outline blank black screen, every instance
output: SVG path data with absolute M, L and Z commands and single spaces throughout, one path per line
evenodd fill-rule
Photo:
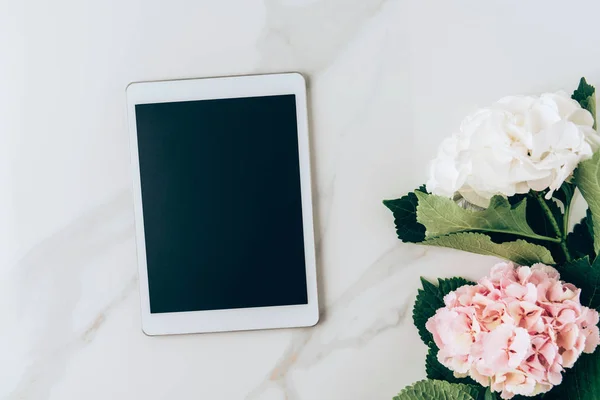
M 145 237 L 151 312 L 156 313 L 307 304 L 307 298 L 295 95 L 209 100 L 136 105 L 136 115 Z

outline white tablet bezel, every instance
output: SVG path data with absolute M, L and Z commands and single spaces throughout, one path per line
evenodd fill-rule
M 316 272 L 315 249 L 307 110 L 306 83 L 302 75 L 298 73 L 277 74 L 133 83 L 127 87 L 127 100 L 134 201 L 136 236 L 142 316 L 142 330 L 148 335 L 180 334 L 313 326 L 317 323 L 319 317 Z M 308 304 L 300 305 L 170 313 L 151 313 L 146 258 L 146 253 L 136 124 L 135 105 L 140 104 L 279 95 L 291 94 L 296 95 L 297 124 L 304 236 Z

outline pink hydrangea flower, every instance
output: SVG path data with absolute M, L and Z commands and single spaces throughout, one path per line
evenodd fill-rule
M 501 394 L 502 399 L 510 399 L 516 395 L 533 396 L 546 392 L 561 383 L 564 369 L 572 367 L 582 353 L 593 353 L 600 342 L 599 313 L 580 304 L 580 290 L 571 284 L 561 282 L 559 272 L 552 267 L 541 264 L 520 267 L 510 263 L 499 263 L 493 267 L 489 276 L 480 280 L 477 285 L 466 285 L 445 296 L 444 300 L 445 306 L 427 321 L 426 327 L 432 334 L 438 349 L 438 361 L 454 372 L 456 376 L 469 376 L 481 384 Z
M 435 319 L 431 319 L 427 322 L 426 327 L 432 334 L 436 343 L 439 347 L 438 358 L 442 364 L 456 373 L 465 376 L 469 369 L 472 363 L 471 352 L 471 348 L 480 330 L 479 324 L 473 307 L 458 307 L 452 308 L 441 308 L 436 314 Z

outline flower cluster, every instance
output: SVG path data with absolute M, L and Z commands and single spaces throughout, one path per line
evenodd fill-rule
M 543 94 L 539 96 L 514 96 L 503 98 L 491 106 L 480 110 L 464 119 L 458 132 L 443 141 L 439 149 L 437 157 L 432 163 L 427 188 L 430 193 L 452 198 L 457 192 L 469 202 L 481 207 L 487 207 L 490 198 L 497 194 L 511 196 L 517 193 L 527 193 L 531 189 L 537 191 L 549 190 L 549 196 L 570 176 L 580 161 L 590 158 L 600 143 L 600 137 L 593 128 L 594 116 L 563 92 Z
M 437 360 L 460 377 L 469 376 L 484 386 L 491 386 L 492 391 L 501 393 L 502 399 L 509 399 L 516 395 L 532 396 L 549 391 L 552 387 L 561 383 L 563 369 L 572 367 L 582 352 L 592 353 L 600 341 L 598 312 L 582 305 L 579 299 L 580 290 L 571 284 L 561 282 L 557 269 L 541 264 L 519 267 L 509 263 L 500 263 L 493 268 L 490 277 L 483 278 L 477 285 L 469 285 L 461 287 L 444 298 L 445 306 L 429 319 L 426 325 L 439 349 Z

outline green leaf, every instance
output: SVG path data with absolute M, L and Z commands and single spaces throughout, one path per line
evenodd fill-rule
M 433 341 L 433 335 L 427 330 L 425 326 L 429 318 L 433 316 L 439 308 L 444 307 L 443 296 L 438 288 L 423 278 L 420 278 L 424 289 L 419 289 L 418 292 L 413 310 L 413 321 L 423 342 L 427 344 Z
M 573 92 L 572 99 L 576 100 L 580 105 L 583 108 L 589 111 L 592 115 L 594 119 L 594 123 L 593 128 L 596 129 L 596 111 L 595 90 L 594 86 L 588 84 L 583 76 L 579 84 L 578 88 Z
M 562 383 L 556 387 L 543 397 L 544 400 L 598 400 L 600 397 L 600 351 L 597 350 L 594 354 L 582 354 L 575 364 L 573 368 L 567 369 L 564 374 Z
M 512 206 L 507 199 L 501 196 L 493 196 L 487 209 L 479 211 L 466 210 L 458 205 L 451 199 L 439 196 L 431 195 L 420 192 L 415 192 L 418 199 L 417 214 L 417 221 L 426 227 L 425 237 L 428 239 L 443 236 L 451 233 L 464 232 L 492 232 L 509 234 L 538 239 L 547 238 L 534 232 L 528 224 L 526 214 L 527 198 Z
M 461 384 L 450 383 L 438 380 L 425 380 L 417 382 L 413 385 L 406 388 L 399 393 L 393 400 L 477 400 L 482 390 L 481 387 Z
M 425 327 L 427 320 L 434 315 L 438 309 L 444 307 L 443 297 L 447 294 L 465 285 L 473 285 L 474 283 L 462 278 L 438 279 L 438 287 L 421 277 L 423 289 L 419 289 L 413 310 L 413 321 L 423 342 L 427 345 L 434 341 L 431 334 Z
M 552 199 L 544 199 L 548 191 L 540 192 L 529 191 L 528 195 L 529 201 L 527 205 L 528 223 L 536 233 L 540 233 L 547 236 L 555 236 L 563 234 L 564 220 L 564 213 L 558 203 L 562 203 L 565 209 L 570 207 L 573 196 L 574 185 L 565 182 L 553 195 Z M 548 208 L 559 229 L 559 233 L 557 233 L 549 220 L 543 216 L 547 214 L 543 207 Z M 541 221 L 545 225 L 543 229 L 539 230 Z M 541 202 L 545 205 L 542 206 Z
M 399 199 L 383 201 L 384 205 L 391 210 L 394 216 L 397 235 L 403 242 L 418 243 L 423 241 L 425 237 L 425 227 L 416 221 L 416 211 L 418 200 L 414 192 L 412 192 Z M 416 190 L 425 192 L 424 186 Z
M 510 260 L 520 265 L 531 265 L 538 262 L 553 266 L 555 262 L 549 250 L 542 246 L 530 243 L 524 240 L 519 240 L 501 243 L 494 243 L 489 236 L 479 233 L 466 232 L 464 233 L 457 233 L 426 240 L 423 244 L 428 245 L 452 248 L 479 254 L 499 257 L 505 259 Z
M 594 240 L 592 230 L 591 214 L 588 208 L 587 215 L 579 223 L 575 225 L 572 232 L 567 235 L 567 243 L 570 253 L 577 258 L 582 258 L 588 255 L 591 259 L 595 258 L 594 247 Z
M 492 392 L 490 387 L 488 387 L 485 392 L 485 395 L 484 400 L 495 400 L 497 399 L 496 395 Z
M 558 267 L 562 280 L 572 284 L 581 289 L 581 303 L 591 308 L 600 310 L 600 257 L 596 258 L 591 265 L 588 256 L 575 260 L 569 263 L 566 263 Z
M 467 285 L 475 285 L 476 283 L 465 279 L 460 277 L 451 277 L 453 278 L 442 279 L 438 279 L 438 287 L 442 298 L 451 292 L 456 290 L 461 287 Z
M 447 368 L 440 363 L 437 358 L 437 354 L 439 350 L 433 341 L 429 345 L 428 352 L 426 358 L 426 372 L 427 378 L 432 379 L 442 380 L 453 383 L 457 383 L 456 380 L 457 379 L 454 375 L 452 371 Z
M 569 182 L 564 182 L 558 190 L 554 192 L 553 197 L 561 201 L 565 206 L 571 203 L 575 190 L 575 185 Z
M 594 249 L 597 255 L 600 253 L 600 151 L 594 154 L 593 158 L 580 163 L 574 174 L 574 181 L 588 204 L 592 219 L 593 232 L 599 233 L 594 236 Z
M 543 199 L 546 205 L 547 205 L 551 212 L 562 234 L 562 229 L 564 225 L 564 217 L 563 213 L 561 209 L 556 202 L 552 199 L 549 200 Z M 550 236 L 554 236 L 554 234 L 549 233 L 546 235 Z
M 546 210 L 543 208 L 541 203 L 534 193 L 530 192 L 527 196 L 528 200 L 527 205 L 527 222 L 532 229 L 538 234 L 550 237 L 557 236 L 555 227 L 546 215 Z M 552 256 L 556 263 L 560 263 L 566 261 L 564 250 L 561 247 L 560 243 L 556 243 L 533 239 L 527 239 L 527 241 L 545 247 L 551 252 Z M 547 200 L 542 197 L 541 201 L 549 208 L 558 225 L 562 227 L 564 219 L 563 214 L 555 199 Z M 503 242 L 508 240 L 499 241 L 491 234 L 492 240 L 497 243 Z M 520 238 L 513 235 L 512 240 L 516 240 Z M 564 197 L 565 201 L 568 198 Z M 558 191 L 554 193 L 560 193 Z
M 526 396 L 518 395 L 514 396 L 511 400 L 537 400 L 546 399 L 545 394 L 545 393 L 539 395 L 531 397 L 532 396 Z M 495 398 L 500 399 L 500 396 L 497 394 L 496 393 L 497 397 Z
M 592 237 L 594 236 L 593 225 L 592 215 L 590 209 L 589 211 L 589 207 L 586 211 L 586 215 L 585 220 L 588 231 L 590 236 Z
M 472 385 L 476 385 L 478 384 L 469 377 L 461 378 L 455 377 L 453 372 L 439 362 L 437 358 L 437 354 L 439 350 L 435 343 L 431 341 L 426 358 L 426 370 L 427 378 L 446 381 L 452 383 L 460 383 Z

